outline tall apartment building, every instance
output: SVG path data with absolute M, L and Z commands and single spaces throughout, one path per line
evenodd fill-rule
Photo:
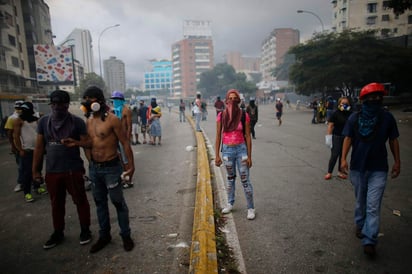
M 49 7 L 43 0 L 18 0 L 14 1 L 8 0 L 0 1 L 0 99 L 15 97 L 21 94 L 26 94 L 38 93 L 40 89 L 37 85 L 36 78 L 36 72 L 34 56 L 33 45 L 39 43 L 50 43 L 52 40 Z
M 271 75 L 272 70 L 281 64 L 282 64 L 285 55 L 291 46 L 298 45 L 300 37 L 299 31 L 295 29 L 287 28 L 275 28 L 270 34 L 262 43 L 261 50 L 261 61 L 260 70 L 262 74 L 262 79 L 265 81 L 271 81 L 274 79 Z
M 346 29 L 369 30 L 377 30 L 377 36 L 384 38 L 389 37 L 394 37 L 406 35 L 412 35 L 412 10 L 407 10 L 402 14 L 398 16 L 394 14 L 392 9 L 388 8 L 389 1 L 385 0 L 332 0 L 333 10 L 333 25 L 332 29 L 338 32 L 341 32 Z
M 144 73 L 144 92 L 156 93 L 156 95 L 163 95 L 168 96 L 172 91 L 172 62 L 168 60 L 150 60 L 151 66 L 150 70 Z
M 195 97 L 197 90 L 197 84 L 200 78 L 200 74 L 213 68 L 214 64 L 214 54 L 211 27 L 211 21 L 193 20 L 184 20 L 183 35 L 184 39 L 173 44 L 172 47 L 173 84 L 173 91 L 175 96 L 186 97 Z
M 113 56 L 110 57 L 110 58 L 103 61 L 104 77 L 105 82 L 107 87 L 107 91 L 111 94 L 114 91 L 120 91 L 124 93 L 126 90 L 125 63 Z
M 76 28 L 62 41 L 60 45 L 64 44 L 67 45 L 73 45 L 74 50 L 73 54 L 75 59 L 81 64 L 84 70 L 84 73 L 89 73 L 94 72 L 93 52 L 92 47 L 92 38 L 89 30 Z

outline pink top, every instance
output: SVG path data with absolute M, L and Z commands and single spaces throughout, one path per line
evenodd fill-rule
M 244 143 L 245 141 L 243 134 L 243 127 L 241 121 L 240 121 L 238 126 L 235 131 L 229 132 L 222 132 L 222 143 L 228 145 L 236 145 Z M 221 122 L 222 112 L 220 112 L 217 116 L 216 120 L 217 122 Z M 245 122 L 250 123 L 250 118 L 248 114 L 249 113 L 245 113 Z

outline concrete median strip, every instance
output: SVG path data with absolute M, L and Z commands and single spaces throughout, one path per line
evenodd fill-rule
M 213 199 L 209 163 L 204 138 L 202 132 L 196 132 L 197 148 L 197 178 L 196 195 L 194 215 L 194 219 L 192 237 L 192 242 L 190 256 L 190 264 L 189 273 L 218 273 L 217 266 L 217 260 L 215 236 L 215 230 L 213 206 Z M 192 119 L 188 119 L 192 126 L 194 129 L 194 123 Z

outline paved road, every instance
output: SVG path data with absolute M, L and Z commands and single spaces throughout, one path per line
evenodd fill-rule
M 95 254 L 89 254 L 90 245 L 79 246 L 79 226 L 76 210 L 69 195 L 66 204 L 66 239 L 64 243 L 46 252 L 42 247 L 52 231 L 50 205 L 48 195 L 39 197 L 35 195 L 35 202 L 29 204 L 24 201 L 22 192 L 16 193 L 12 192 L 16 181 L 16 165 L 5 142 L 0 145 L 0 163 L 2 191 L 0 193 L 0 273 L 188 273 L 189 251 L 191 239 L 196 181 L 196 150 L 186 152 L 186 146 L 194 146 L 196 142 L 190 123 L 179 123 L 177 114 L 165 112 L 162 119 L 163 131 L 162 146 L 139 145 L 133 147 L 136 169 L 135 187 L 124 191 L 130 212 L 130 223 L 136 247 L 130 253 L 123 250 L 114 207 L 110 208 L 113 241 L 106 248 Z M 96 241 L 98 233 L 98 228 L 94 202 L 89 191 L 88 196 L 91 207 L 93 237 Z
M 251 179 L 254 187 L 257 218 L 253 221 L 246 220 L 246 204 L 242 188 L 239 183 L 235 194 L 237 198 L 233 215 L 247 273 L 409 273 L 412 244 L 412 172 L 410 168 L 412 157 L 411 127 L 412 118 L 410 113 L 395 112 L 396 118 L 403 120 L 399 124 L 400 134 L 402 169 L 400 177 L 394 180 L 389 180 L 382 207 L 382 221 L 380 242 L 377 249 L 379 256 L 375 262 L 368 261 L 364 256 L 359 240 L 354 236 L 353 225 L 353 216 L 354 196 L 351 185 L 348 180 L 341 180 L 335 177 L 328 182 L 323 179 L 327 166 L 329 151 L 324 144 L 325 124 L 311 125 L 311 111 L 286 110 L 280 127 L 275 123 L 273 106 L 260 106 L 259 123 L 256 129 L 258 138 L 253 141 L 253 166 L 251 170 Z M 215 139 L 215 122 L 211 114 L 207 122 L 201 123 L 213 144 Z M 393 208 L 401 211 L 401 217 L 392 214 Z

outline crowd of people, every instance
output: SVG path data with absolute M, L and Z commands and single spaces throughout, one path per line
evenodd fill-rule
M 162 129 L 160 121 L 162 112 L 156 98 L 152 98 L 148 107 L 142 99 L 138 105 L 126 106 L 123 92 L 114 91 L 110 98 L 112 105 L 108 104 L 102 90 L 94 85 L 84 91 L 81 105 L 85 120 L 69 112 L 70 96 L 66 91 L 56 90 L 50 94 L 50 113 L 41 117 L 37 115 L 31 102 L 25 101 L 15 101 L 15 111 L 3 122 L 5 133 L 9 139 L 11 152 L 15 157 L 18 168 L 17 184 L 14 191 L 22 191 L 26 202 L 34 201 L 32 192 L 42 195 L 49 193 L 53 231 L 43 248 L 50 249 L 63 242 L 65 226 L 65 208 L 66 192 L 70 194 L 77 209 L 80 226 L 80 245 L 90 244 L 92 237 L 90 229 L 90 207 L 86 194 L 84 161 L 81 156 L 82 148 L 89 164 L 88 171 L 100 229 L 98 238 L 89 251 L 94 254 L 103 248 L 112 240 L 109 213 L 108 196 L 116 209 L 121 238 L 126 251 L 132 250 L 134 245 L 129 224 L 129 211 L 122 189 L 132 187 L 135 168 L 132 146 L 140 144 L 161 145 Z M 390 174 L 394 179 L 400 172 L 399 134 L 396 121 L 391 113 L 383 108 L 383 97 L 386 93 L 384 86 L 378 83 L 371 83 L 362 88 L 360 94 L 361 106 L 360 111 L 353 111 L 350 98 L 344 97 L 339 98 L 336 105 L 328 98 L 325 110 L 327 128 L 324 143 L 331 149 L 325 180 L 332 180 L 334 167 L 338 161 L 337 177 L 344 180 L 349 178 L 354 188 L 355 196 L 355 235 L 361 239 L 365 254 L 374 258 L 379 228 L 381 203 L 389 171 L 386 141 L 395 160 Z M 237 171 L 247 200 L 247 219 L 252 220 L 256 217 L 253 188 L 250 178 L 250 169 L 252 165 L 252 139 L 256 139 L 255 125 L 258 121 L 258 108 L 254 98 L 250 98 L 248 105 L 242 100 L 238 90 L 230 89 L 223 100 L 218 96 L 215 102 L 216 118 L 215 166 L 225 166 L 228 203 L 222 210 L 223 215 L 230 213 L 234 207 Z M 191 106 L 195 120 L 195 131 L 202 132 L 201 123 L 204 116 L 206 106 L 199 93 Z M 282 125 L 283 104 L 278 97 L 275 103 L 275 117 Z M 179 110 L 179 122 L 186 122 L 186 104 L 180 99 Z M 352 148 L 350 165 L 345 160 Z M 41 174 L 45 158 L 45 175 Z M 318 121 L 314 111 L 313 122 Z

